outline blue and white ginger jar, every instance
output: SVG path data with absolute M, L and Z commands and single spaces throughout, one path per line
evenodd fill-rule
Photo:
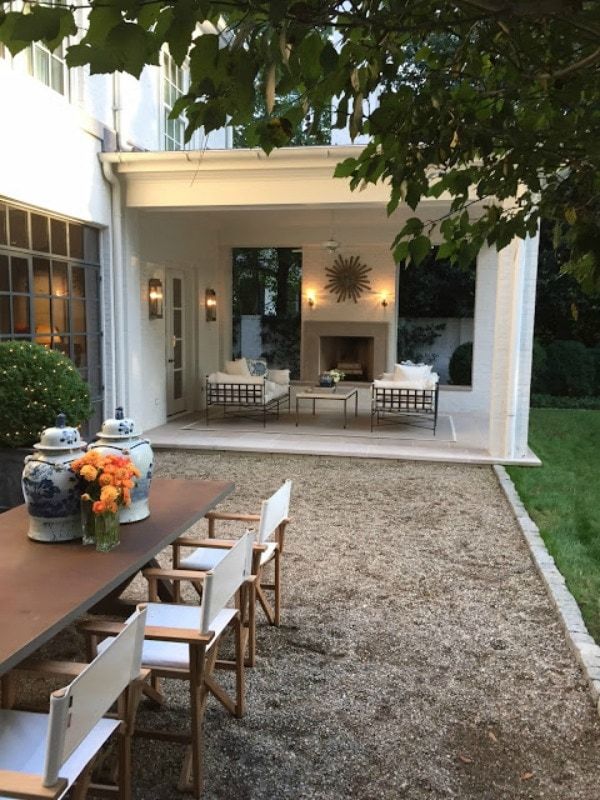
M 22 486 L 29 517 L 28 537 L 39 542 L 64 542 L 82 537 L 80 513 L 80 490 L 79 479 L 70 468 L 71 462 L 83 456 L 86 443 L 82 441 L 77 429 L 66 425 L 66 416 L 62 413 L 57 416 L 56 426 L 44 430 L 38 443 L 33 446 L 37 452 L 26 457 L 22 478 Z
M 123 407 L 117 407 L 114 418 L 105 420 L 96 440 L 88 446 L 88 450 L 96 449 L 103 453 L 108 454 L 128 456 L 140 472 L 140 477 L 135 479 L 136 484 L 131 493 L 131 505 L 121 507 L 119 511 L 119 519 L 121 523 L 126 523 L 139 521 L 148 517 L 150 513 L 149 506 L 149 493 L 153 468 L 153 453 L 149 440 L 141 438 L 136 432 L 134 420 L 124 417 Z

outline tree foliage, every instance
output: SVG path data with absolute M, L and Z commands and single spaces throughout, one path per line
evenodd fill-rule
M 66 59 L 71 66 L 89 64 L 92 73 L 125 71 L 138 76 L 145 64 L 155 64 L 165 44 L 178 64 L 189 58 L 191 89 L 177 104 L 172 114 L 186 113 L 189 134 L 202 125 L 207 132 L 229 123 L 247 128 L 248 136 L 266 151 L 290 143 L 309 115 L 313 134 L 333 106 L 333 126 L 371 139 L 359 155 L 340 164 L 335 174 L 349 179 L 353 188 L 383 180 L 390 188 L 389 212 L 403 202 L 415 210 L 424 198 L 450 198 L 450 211 L 440 220 L 409 219 L 395 241 L 396 257 L 419 263 L 429 253 L 432 230 L 438 224 L 443 238 L 439 256 L 468 265 L 484 242 L 502 248 L 514 237 L 535 234 L 540 215 L 566 228 L 565 240 L 572 256 L 567 268 L 590 289 L 600 288 L 600 4 L 595 0 L 397 0 L 334 2 L 321 0 L 225 0 L 90 0 L 88 24 L 83 36 L 72 39 Z M 0 0 L 0 38 L 14 54 L 35 39 L 54 47 L 63 38 L 77 34 L 73 7 L 67 1 L 50 6 L 25 1 L 23 14 Z M 265 114 L 254 118 L 258 94 L 264 99 Z

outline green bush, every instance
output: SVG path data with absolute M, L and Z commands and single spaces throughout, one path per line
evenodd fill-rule
M 587 349 L 582 343 L 572 340 L 559 340 L 549 344 L 546 351 L 547 355 L 547 381 L 548 393 L 557 396 L 580 397 L 590 396 L 594 394 L 596 378 L 596 360 L 592 351 Z
M 600 396 L 578 397 L 555 396 L 546 394 L 533 394 L 531 397 L 531 407 L 536 408 L 576 409 L 600 410 Z
M 594 391 L 595 394 L 600 396 L 600 345 L 596 345 L 591 351 L 594 362 L 595 368 Z
M 537 340 L 533 340 L 532 363 L 531 388 L 532 393 L 543 394 L 547 393 L 548 389 L 548 362 L 546 350 Z
M 451 384 L 467 386 L 471 384 L 472 378 L 473 342 L 467 342 L 458 346 L 453 353 L 449 362 L 449 374 Z
M 28 447 L 35 443 L 44 428 L 54 425 L 56 416 L 61 411 L 66 414 L 68 424 L 77 426 L 90 417 L 91 411 L 89 388 L 80 376 L 70 359 L 58 352 L 47 349 L 43 346 L 23 341 L 0 341 L 0 446 L 15 447 Z

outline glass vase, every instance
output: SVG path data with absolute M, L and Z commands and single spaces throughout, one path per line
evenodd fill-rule
M 108 552 L 118 545 L 120 541 L 120 525 L 118 512 L 107 512 L 100 514 L 95 514 L 92 509 L 93 501 L 81 499 L 81 519 L 83 538 L 83 544 L 94 544 L 97 551 Z

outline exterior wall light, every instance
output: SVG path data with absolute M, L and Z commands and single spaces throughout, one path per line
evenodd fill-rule
M 382 292 L 381 295 L 381 307 L 386 308 L 389 304 L 387 292 Z
M 151 278 L 148 283 L 149 305 L 149 319 L 163 319 L 163 305 L 164 299 L 163 286 L 161 280 L 156 278 Z
M 216 293 L 214 289 L 206 289 L 205 294 L 205 301 L 206 321 L 211 322 L 216 321 L 217 317 L 217 306 Z
M 311 309 L 315 306 L 316 300 L 316 294 L 314 290 L 309 290 L 306 295 L 307 297 L 307 301 L 308 305 Z

